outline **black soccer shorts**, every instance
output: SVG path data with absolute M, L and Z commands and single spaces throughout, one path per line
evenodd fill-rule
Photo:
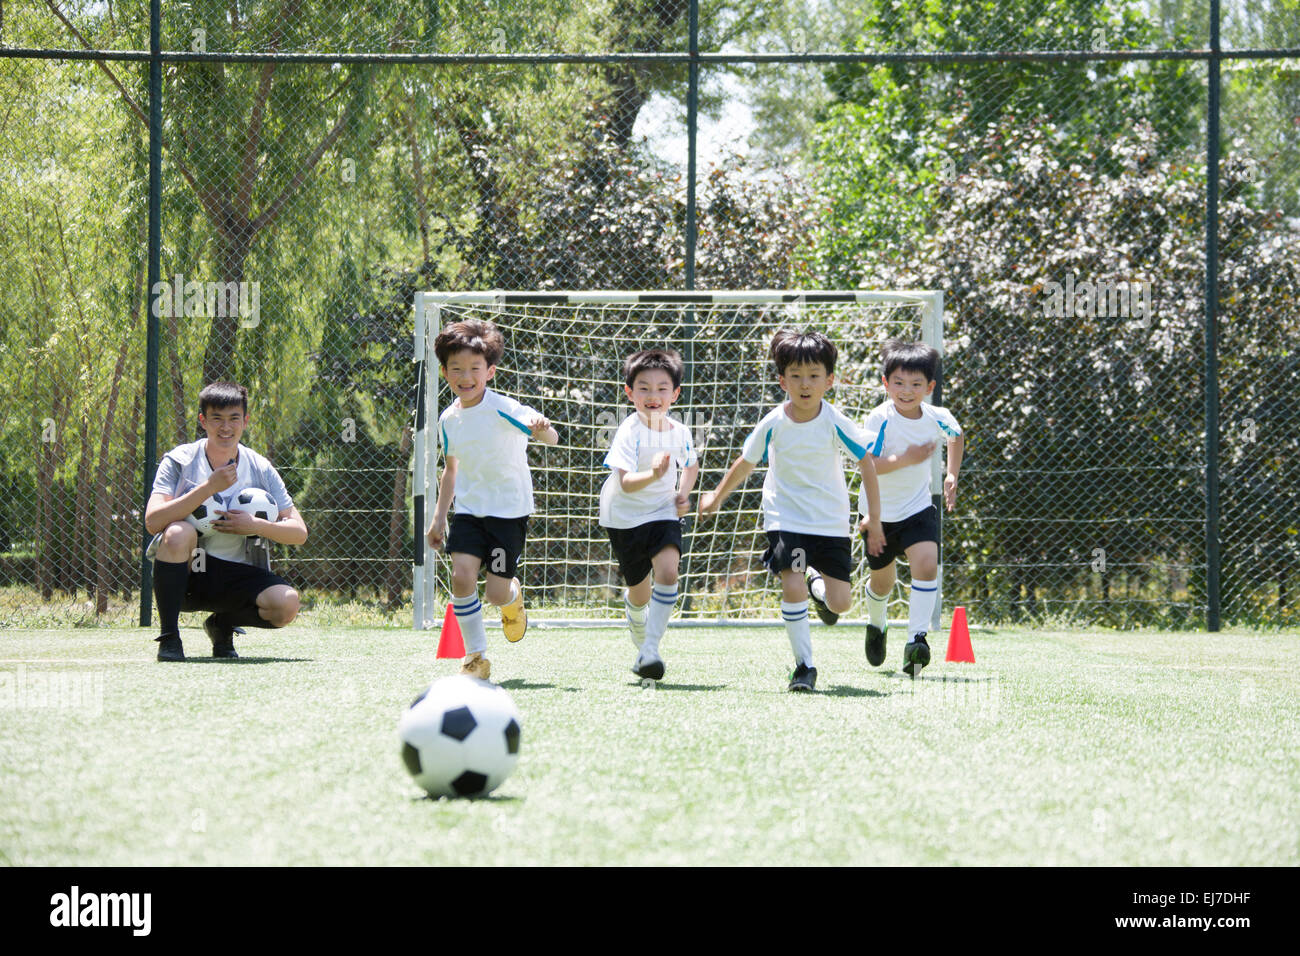
M 684 553 L 681 520 L 661 520 L 649 522 L 630 529 L 606 528 L 622 576 L 629 586 L 636 586 L 652 571 L 652 558 L 669 545 L 675 547 L 680 555 Z
M 880 555 L 872 555 L 867 551 L 868 566 L 874 571 L 888 566 L 899 557 L 905 557 L 906 549 L 914 544 L 926 541 L 938 542 L 938 513 L 934 504 L 898 522 L 882 522 L 882 527 L 885 537 L 885 546 Z M 862 532 L 863 541 L 867 541 L 867 534 Z
M 784 570 L 794 570 L 800 572 L 810 567 L 815 569 L 825 577 L 847 582 L 851 581 L 852 564 L 851 551 L 851 539 L 847 537 L 823 536 L 790 531 L 766 532 L 769 544 L 761 559 L 769 570 L 778 575 Z
M 508 518 L 456 514 L 452 516 L 445 547 L 446 554 L 461 553 L 469 554 L 481 559 L 483 571 L 508 579 L 515 577 L 519 559 L 522 553 L 527 534 L 528 516 Z

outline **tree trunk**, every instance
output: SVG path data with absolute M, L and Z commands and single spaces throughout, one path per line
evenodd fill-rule
M 37 482 L 39 539 L 36 560 L 36 586 L 44 603 L 52 600 L 54 587 L 53 580 L 52 550 L 58 546 L 53 510 L 52 493 L 60 431 L 63 423 L 62 397 L 58 390 L 58 383 L 55 379 L 55 392 L 51 420 L 54 426 L 53 441 L 46 441 L 43 427 L 38 465 Z
M 173 446 L 193 441 L 194 436 L 188 425 L 187 403 L 184 389 L 183 370 L 179 356 L 178 341 L 179 332 L 177 318 L 173 315 L 168 317 L 170 371 L 169 375 L 172 393 L 173 419 Z
M 132 508 L 128 505 L 125 516 L 119 523 L 119 542 L 117 550 L 121 557 L 121 570 L 120 579 L 123 601 L 129 604 L 135 595 L 137 563 L 140 534 L 143 530 L 143 520 L 144 504 L 138 509 L 141 516 L 139 523 L 131 519 Z M 129 501 L 137 500 L 132 497 L 136 492 L 136 479 L 140 476 L 137 470 L 140 459 L 138 452 L 138 428 L 141 424 L 141 396 L 137 393 L 134 398 L 129 421 L 134 424 L 125 429 L 125 441 L 124 454 L 119 468 L 117 486 L 122 489 L 124 497 Z M 153 476 L 148 476 L 151 482 Z
M 212 316 L 205 353 L 202 386 L 221 381 L 231 381 L 235 341 L 240 315 L 227 315 Z M 221 242 L 220 271 L 221 281 L 227 283 L 244 282 L 246 262 L 254 235 L 250 224 L 246 221 L 235 226 L 229 233 L 223 234 Z
M 406 525 L 405 499 L 408 469 L 408 457 L 412 443 L 412 427 L 408 424 L 403 427 L 399 448 L 399 462 L 395 471 L 388 542 L 388 592 L 387 605 L 390 610 L 400 605 L 402 596 L 402 567 L 400 560 L 403 531 Z M 424 529 L 416 528 L 416 534 L 423 534 Z
M 76 501 L 91 485 L 91 475 L 94 463 L 88 419 L 83 413 L 79 423 L 80 456 L 78 461 L 74 487 L 73 522 L 74 536 L 73 553 L 67 565 L 67 587 L 76 596 L 83 586 L 89 593 L 91 589 L 90 562 L 91 539 L 90 526 L 91 520 L 90 507 L 81 507 Z M 95 496 L 90 501 L 94 510 L 100 510 L 105 507 L 102 498 Z
M 110 447 L 121 383 L 124 374 L 130 343 L 139 318 L 145 274 L 143 268 L 138 273 L 129 322 L 118 353 L 111 381 L 104 415 L 95 481 L 95 492 L 91 500 L 95 503 L 94 548 L 94 574 L 95 614 L 100 617 L 107 611 L 111 585 L 111 573 L 116 551 L 112 546 L 110 511 L 129 515 L 130 491 L 121 485 L 114 485 L 113 496 L 109 495 Z
M 416 103 L 413 91 L 407 98 L 407 109 L 405 115 L 406 132 L 412 159 L 413 179 L 418 225 L 422 243 L 422 266 L 427 265 L 430 259 L 429 230 L 429 220 L 421 154 L 416 133 L 415 115 Z

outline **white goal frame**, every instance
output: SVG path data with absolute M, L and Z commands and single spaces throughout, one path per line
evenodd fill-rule
M 805 303 L 914 305 L 919 309 L 921 338 L 943 355 L 943 292 L 938 290 L 870 291 L 866 290 L 650 291 L 515 291 L 491 290 L 466 292 L 417 291 L 414 296 L 414 352 L 416 402 L 413 453 L 413 628 L 422 630 L 441 626 L 443 607 L 435 605 L 438 552 L 428 545 L 425 530 L 436 504 L 437 446 L 429 431 L 439 418 L 438 384 L 439 364 L 433 349 L 434 339 L 442 324 L 442 309 L 449 305 L 489 307 L 498 310 L 520 305 L 786 305 L 795 306 Z M 932 632 L 938 632 L 943 604 L 942 524 L 943 450 L 937 447 L 932 460 L 931 493 L 940 515 L 940 557 Z M 674 620 L 673 627 L 783 626 L 774 603 L 772 620 L 734 619 Z M 621 627 L 621 619 L 591 618 L 543 618 L 530 616 L 530 627 Z M 942 372 L 931 401 L 941 404 Z M 865 620 L 841 619 L 844 624 L 865 624 Z M 689 385 L 691 373 L 689 367 L 683 386 Z

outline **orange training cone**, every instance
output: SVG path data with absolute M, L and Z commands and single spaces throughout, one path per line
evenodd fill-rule
M 453 605 L 449 602 L 445 615 L 436 656 L 438 659 L 449 658 L 459 659 L 465 656 L 465 649 L 462 635 L 454 611 Z
M 954 609 L 950 626 L 946 658 L 947 662 L 975 662 L 971 644 L 965 609 L 962 605 Z

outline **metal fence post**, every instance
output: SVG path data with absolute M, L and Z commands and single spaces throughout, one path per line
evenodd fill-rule
M 1220 0 L 1210 0 L 1210 54 L 1208 70 L 1205 290 L 1205 381 L 1206 543 L 1207 631 L 1220 631 L 1219 462 L 1219 423 L 1217 305 L 1220 82 Z
M 151 493 L 156 461 L 158 394 L 159 330 L 156 287 L 160 280 L 161 192 L 161 77 L 160 0 L 150 0 L 149 123 L 148 273 L 148 312 L 146 316 L 147 340 L 145 402 L 145 428 L 142 476 L 143 500 L 147 502 Z M 152 563 L 144 554 L 151 537 L 147 529 L 142 526 L 140 610 L 140 626 L 147 627 L 151 625 L 152 599 Z

